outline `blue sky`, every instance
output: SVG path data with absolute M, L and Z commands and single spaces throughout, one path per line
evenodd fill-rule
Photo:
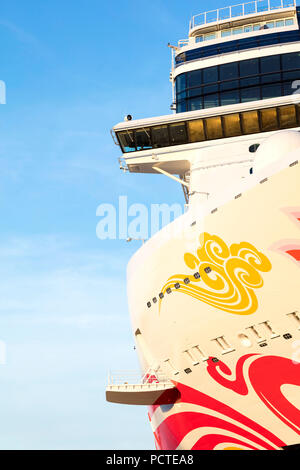
M 0 340 L 5 341 L 7 349 L 7 364 L 0 366 L 0 449 L 152 449 L 154 444 L 145 408 L 105 404 L 104 393 L 108 369 L 137 369 L 126 299 L 126 264 L 139 244 L 108 240 L 100 241 L 96 236 L 96 210 L 100 203 L 117 204 L 119 195 L 127 195 L 129 203 L 183 203 L 181 188 L 174 182 L 162 176 L 124 175 L 118 168 L 119 149 L 111 142 L 110 129 L 128 113 L 138 118 L 167 114 L 171 103 L 170 54 L 167 44 L 187 37 L 189 17 L 206 9 L 201 2 L 192 0 L 133 0 L 106 2 L 95 0 L 11 0 L 2 4 L 0 17 L 1 51 L 0 80 L 6 81 L 7 105 L 0 105 L 0 207 L 1 221 L 0 244 Z M 229 3 L 215 0 L 213 9 Z

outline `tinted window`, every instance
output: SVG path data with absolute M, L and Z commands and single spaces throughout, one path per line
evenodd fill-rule
M 269 132 L 267 131 L 277 130 L 279 126 L 278 123 L 278 119 L 277 112 L 276 108 L 271 108 L 269 109 L 261 110 L 260 112 L 261 128 L 263 132 Z
M 258 87 L 253 87 L 249 88 L 241 89 L 241 102 L 248 102 L 253 101 L 260 100 L 260 88 Z
M 202 88 L 193 88 L 189 90 L 188 91 L 188 97 L 192 97 L 199 96 L 202 94 Z
M 168 125 L 163 125 L 165 126 L 157 126 L 152 128 L 152 139 L 153 147 L 156 148 L 168 146 L 169 144 Z
M 296 52 L 296 53 L 282 55 L 282 61 L 283 69 L 285 70 L 289 70 L 297 68 L 300 68 L 300 53 Z
M 204 106 L 205 108 L 216 107 L 219 105 L 219 98 L 218 94 L 214 94 L 210 95 L 204 96 Z
M 280 70 L 280 56 L 278 55 L 273 56 L 265 57 L 261 58 L 261 73 L 275 72 L 276 71 Z
M 178 79 L 179 80 L 178 89 L 182 89 L 183 83 L 188 88 L 177 93 L 177 113 L 187 109 L 180 103 L 185 99 L 193 99 L 188 106 L 189 110 L 208 108 L 214 106 L 222 105 L 226 103 L 243 102 L 270 98 L 292 94 L 297 89 L 295 82 L 300 79 L 300 52 L 286 54 L 276 55 L 225 64 L 218 66 L 206 68 L 180 75 Z M 186 83 L 182 77 L 187 76 Z M 203 100 L 199 97 L 203 96 Z
M 196 98 L 189 100 L 188 110 L 191 111 L 198 110 L 203 108 L 203 101 L 202 97 L 198 97 L 200 98 Z
M 230 91 L 224 92 L 220 94 L 221 100 L 221 105 L 228 105 L 235 104 L 240 102 L 239 93 L 239 91 L 237 90 L 232 90 L 234 91 Z
M 282 74 L 283 78 L 283 80 L 296 80 L 300 79 L 300 70 L 296 70 L 298 71 L 293 71 L 285 72 Z
M 176 106 L 176 112 L 180 113 L 182 112 L 186 112 L 186 101 L 181 101 L 183 102 L 178 102 Z
M 237 80 L 233 80 L 235 81 L 227 81 L 220 83 L 220 91 L 224 90 L 228 90 L 236 88 L 239 88 L 239 81 Z
M 261 83 L 273 83 L 281 80 L 281 74 L 279 73 L 267 74 L 262 76 L 261 79 Z
M 176 88 L 177 92 L 179 92 L 183 91 L 186 87 L 186 74 L 180 74 L 176 79 Z
M 190 87 L 194 87 L 198 86 L 202 84 L 202 70 L 198 70 L 196 71 L 190 72 L 186 75 L 188 75 L 188 86 Z
M 241 61 L 240 64 L 240 75 L 241 77 L 245 77 L 251 75 L 258 75 L 259 71 L 259 60 L 257 59 L 249 59 L 251 60 Z
M 218 92 L 218 85 L 216 84 L 214 85 L 209 85 L 205 86 L 202 88 L 203 92 L 203 94 L 206 94 Z
M 272 131 L 272 130 L 294 128 L 299 126 L 300 122 L 299 118 L 300 104 L 291 104 L 282 106 L 257 110 L 237 112 L 220 116 L 208 117 L 204 119 L 198 119 L 176 123 L 176 122 L 150 128 L 141 128 L 133 130 L 129 129 L 124 131 L 117 132 L 117 136 L 122 147 L 123 152 L 129 152 L 154 148 L 158 148 L 216 139 Z M 134 137 L 137 143 L 143 144 L 135 148 Z
M 133 131 L 126 131 L 118 133 L 119 140 L 123 149 L 124 149 L 124 152 L 129 152 L 134 151 L 136 150 L 135 146 L 134 137 Z
M 203 83 L 208 83 L 217 82 L 218 80 L 218 68 L 216 65 L 215 67 L 211 67 L 206 69 L 203 69 Z
M 186 143 L 187 139 L 186 127 L 185 123 L 177 123 L 169 125 L 170 139 L 170 143 L 174 145 L 178 145 L 181 144 Z
M 281 84 L 273 85 L 266 85 L 262 87 L 262 99 L 267 99 L 274 98 L 280 96 L 281 96 Z
M 135 132 L 135 137 L 137 150 L 141 150 L 151 148 L 150 129 L 151 128 L 147 128 L 145 129 L 140 129 Z
M 240 86 L 243 87 L 247 87 L 253 85 L 258 85 L 260 81 L 258 76 L 254 77 L 246 78 L 244 78 L 240 80 Z
M 177 64 L 207 56 L 216 55 L 239 50 L 243 50 L 280 43 L 296 42 L 300 40 L 300 32 L 298 31 L 290 31 L 270 33 L 266 36 L 259 36 L 252 38 L 248 38 L 230 41 L 223 44 L 222 43 L 216 46 L 206 46 L 180 54 L 175 59 Z M 253 25 L 253 31 L 259 30 L 260 25 Z
M 237 62 L 233 62 L 233 63 L 221 65 L 220 68 L 220 81 L 233 79 L 238 77 L 238 64 Z

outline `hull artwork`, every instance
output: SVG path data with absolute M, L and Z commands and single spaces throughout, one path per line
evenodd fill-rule
M 137 252 L 129 268 L 129 296 L 132 316 L 141 333 L 140 350 L 141 360 L 150 355 L 167 369 L 180 393 L 180 398 L 172 405 L 150 406 L 149 415 L 158 449 L 275 449 L 299 443 L 300 425 L 300 261 L 300 195 L 299 191 L 300 165 L 293 165 L 281 171 L 206 217 L 204 223 L 207 232 L 200 232 L 197 249 L 193 252 L 186 250 L 185 240 L 169 240 L 164 243 L 156 239 L 156 251 L 149 248 L 147 254 Z M 160 260 L 162 255 L 170 261 L 162 270 Z M 141 283 L 140 279 L 146 275 L 147 283 Z M 151 307 L 146 307 L 147 299 L 151 299 Z

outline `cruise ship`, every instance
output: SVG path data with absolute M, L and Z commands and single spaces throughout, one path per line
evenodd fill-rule
M 127 286 L 131 322 L 141 369 L 138 375 L 111 373 L 106 390 L 106 400 L 113 403 L 146 406 L 157 450 L 300 450 L 300 97 L 300 11 L 295 0 L 263 0 L 226 7 L 196 15 L 191 19 L 188 38 L 171 45 L 172 67 L 170 77 L 173 93 L 172 112 L 163 116 L 138 120 L 128 117 L 113 128 L 112 133 L 121 150 L 121 168 L 132 173 L 159 173 L 163 185 L 165 177 L 176 180 L 185 200 L 185 212 L 146 241 L 131 258 L 127 270 Z

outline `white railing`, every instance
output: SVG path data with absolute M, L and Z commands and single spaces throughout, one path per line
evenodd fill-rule
M 189 45 L 189 39 L 181 39 L 183 40 L 179 40 L 178 43 L 178 47 L 181 48 L 186 46 Z
M 255 0 L 250 2 L 222 8 L 206 12 L 193 16 L 190 25 L 190 29 L 193 29 L 195 27 L 228 19 L 250 15 L 258 13 L 271 11 L 288 8 L 296 7 L 296 0 Z
M 160 372 L 154 371 L 149 369 L 144 375 L 135 371 L 113 371 L 109 372 L 108 379 L 108 386 L 115 385 L 137 385 L 157 383 L 166 383 L 170 381 L 167 376 L 166 376 Z

